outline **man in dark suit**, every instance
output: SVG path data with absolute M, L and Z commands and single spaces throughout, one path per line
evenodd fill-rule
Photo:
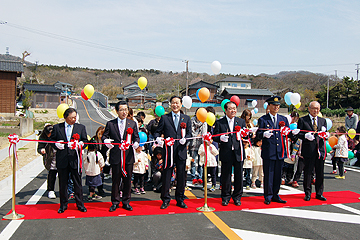
M 60 142 L 70 142 L 71 139 L 74 139 L 74 135 L 78 133 L 80 144 L 87 141 L 87 135 L 86 131 L 85 126 L 77 123 L 76 122 L 77 111 L 73 108 L 68 108 L 64 113 L 65 122 L 54 125 L 54 127 L 50 137 L 51 141 L 58 141 L 58 143 L 52 144 L 52 147 L 57 150 L 56 155 L 56 165 L 58 172 L 59 181 L 60 203 L 60 207 L 57 213 L 63 213 L 67 209 L 68 201 L 68 195 L 67 190 L 69 174 L 70 172 L 74 185 L 75 199 L 77 207 L 81 212 L 86 212 L 87 210 L 84 206 L 82 186 L 81 179 L 81 167 L 78 157 L 81 155 L 76 152 L 81 150 L 77 150 L 69 148 L 68 144 L 63 144 Z
M 123 185 L 122 208 L 131 211 L 134 209 L 130 206 L 131 194 L 131 179 L 133 170 L 134 158 L 134 149 L 138 149 L 140 141 L 137 128 L 137 124 L 132 120 L 126 118 L 128 114 L 129 108 L 125 101 L 120 101 L 115 105 L 115 109 L 118 115 L 118 118 L 112 120 L 107 123 L 102 137 L 103 141 L 110 150 L 109 163 L 111 164 L 112 174 L 112 184 L 111 197 L 112 205 L 108 211 L 112 212 L 119 208 L 120 198 L 120 180 L 123 179 Z M 132 143 L 125 152 L 125 157 L 124 155 L 124 151 L 120 149 L 118 145 L 114 147 L 114 145 L 110 142 L 119 143 L 125 142 Z
M 326 201 L 326 199 L 323 195 L 324 181 L 324 168 L 325 146 L 323 138 L 319 138 L 318 133 L 320 131 L 326 132 L 327 128 L 326 121 L 324 118 L 318 117 L 320 110 L 320 105 L 316 100 L 310 103 L 308 108 L 309 114 L 299 119 L 298 124 L 298 129 L 303 130 L 299 134 L 299 138 L 303 140 L 301 152 L 303 156 L 305 166 L 304 167 L 304 180 L 303 184 L 305 195 L 304 201 L 309 201 L 311 197 L 311 193 L 312 189 L 311 182 L 312 172 L 315 166 L 316 181 L 315 182 L 316 198 L 323 201 Z M 306 132 L 311 131 L 313 132 Z
M 221 162 L 221 183 L 222 187 L 221 191 L 222 205 L 227 206 L 231 198 L 232 198 L 236 206 L 241 206 L 241 199 L 243 192 L 243 161 L 245 158 L 245 149 L 243 145 L 236 137 L 236 133 L 233 133 L 229 135 L 224 135 L 213 137 L 214 142 L 219 142 L 220 153 L 219 151 L 219 159 Z M 222 133 L 231 132 L 235 131 L 235 127 L 239 126 L 242 128 L 246 128 L 245 120 L 240 118 L 236 117 L 237 109 L 237 105 L 233 102 L 229 102 L 224 105 L 226 116 L 220 119 L 215 122 L 214 135 Z M 231 185 L 232 167 L 234 167 L 234 190 L 232 194 L 231 193 L 232 186 Z
M 163 145 L 163 157 L 164 161 L 163 164 L 162 181 L 161 198 L 163 202 L 160 208 L 162 209 L 166 209 L 170 203 L 171 197 L 169 192 L 172 174 L 173 172 L 174 166 L 176 166 L 176 179 L 177 183 L 175 195 L 177 203 L 176 205 L 182 208 L 187 208 L 187 206 L 184 202 L 185 197 L 184 194 L 186 182 L 186 170 L 185 172 L 187 153 L 186 142 L 185 138 L 191 137 L 191 124 L 190 117 L 180 112 L 182 105 L 182 99 L 177 96 L 172 96 L 170 99 L 170 105 L 172 112 L 165 115 L 161 116 L 158 127 L 154 136 L 157 142 L 163 141 L 161 138 L 162 133 L 166 141 L 167 138 L 180 139 L 180 141 L 175 141 L 172 147 L 173 151 L 172 152 L 170 146 Z M 186 128 L 182 131 L 181 126 L 186 124 Z
M 278 194 L 280 189 L 282 172 L 284 160 L 287 156 L 287 149 L 283 147 L 286 141 L 285 136 L 281 136 L 280 130 L 270 130 L 273 129 L 279 129 L 282 124 L 287 127 L 290 127 L 286 117 L 279 114 L 281 96 L 274 96 L 266 100 L 269 112 L 258 119 L 259 130 L 257 132 L 257 137 L 262 139 L 262 147 L 261 156 L 263 160 L 264 184 L 264 196 L 265 200 L 264 203 L 268 205 L 271 201 L 281 203 L 286 203 L 286 201 L 281 199 Z

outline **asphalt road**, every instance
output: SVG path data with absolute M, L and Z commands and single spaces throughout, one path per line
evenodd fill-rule
M 202 212 L 175 214 L 116 217 L 106 217 L 59 219 L 0 221 L 1 236 L 11 236 L 11 239 L 141 239 L 225 239 L 233 233 L 241 239 L 354 239 L 359 239 L 360 231 L 360 199 L 358 202 L 345 204 L 279 208 L 273 209 L 247 210 L 240 207 L 238 211 L 215 211 L 213 216 L 218 217 L 219 221 L 214 223 Z M 327 192 L 348 190 L 359 194 L 360 172 L 359 168 L 347 167 L 346 180 L 336 180 L 333 175 L 327 174 L 332 170 L 328 163 L 325 168 L 325 197 Z M 90 103 L 82 100 L 75 100 L 80 114 L 80 122 L 87 127 L 88 134 L 92 136 L 95 132 L 98 126 L 106 123 L 105 119 L 99 116 Z M 47 173 L 44 169 L 39 175 L 33 177 L 29 182 L 16 196 L 16 204 L 21 205 L 26 204 L 30 199 L 46 181 Z M 146 186 L 147 193 L 143 195 L 132 195 L 132 201 L 159 200 L 161 194 L 151 191 L 151 186 Z M 106 197 L 98 201 L 105 202 L 110 206 L 111 179 L 106 179 L 105 184 Z M 302 193 L 302 186 L 296 189 L 291 187 L 283 186 L 280 194 Z M 46 192 L 39 200 L 37 204 L 59 203 L 59 199 L 48 199 Z M 0 215 L 5 216 L 11 208 L 11 199 L 0 208 Z M 245 191 L 243 197 L 261 196 L 261 189 Z M 199 186 L 193 186 L 191 193 L 198 198 L 203 198 L 203 192 Z M 210 194 L 208 198 L 220 198 L 220 189 Z M 84 186 L 84 198 L 86 199 L 88 188 Z M 286 194 L 282 198 L 286 200 Z M 56 193 L 59 194 L 56 186 Z

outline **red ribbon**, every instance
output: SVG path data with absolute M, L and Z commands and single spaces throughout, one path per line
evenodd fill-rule
M 127 173 L 125 169 L 126 152 L 126 150 L 128 150 L 130 146 L 130 144 L 126 141 L 122 141 L 119 146 L 119 147 L 122 152 L 121 153 L 121 167 L 122 173 L 124 177 L 127 177 Z
M 19 141 L 19 136 L 14 133 L 15 134 L 11 134 L 8 136 L 9 144 L 10 142 L 9 151 L 9 158 L 11 154 L 10 151 L 12 150 L 10 150 L 13 145 L 13 153 L 15 157 L 16 161 L 18 161 L 18 158 L 16 149 L 16 145 Z
M 170 155 L 171 160 L 171 163 L 169 167 L 172 167 L 173 165 L 173 155 L 172 153 L 173 147 L 175 140 L 173 138 L 167 137 L 169 138 L 164 139 L 165 143 L 166 155 L 165 160 L 166 158 L 165 165 L 164 169 L 166 169 L 168 164 L 167 165 L 168 159 L 168 148 L 166 147 L 170 146 L 171 148 L 170 147 L 171 151 L 171 157 Z
M 318 136 L 323 139 L 325 147 L 324 162 L 326 158 L 327 149 L 326 144 L 326 139 L 329 135 L 329 133 L 327 132 L 320 132 L 319 131 Z M 320 157 L 320 154 L 319 155 Z
M 281 138 L 283 151 L 282 152 L 282 157 L 286 156 L 285 155 L 285 149 L 286 147 L 287 157 L 288 158 L 290 158 L 290 155 L 288 149 L 288 136 L 290 132 L 291 131 L 289 127 L 284 126 L 280 128 Z M 285 147 L 284 145 L 283 136 L 285 136 Z
M 208 132 L 202 135 L 203 141 L 204 146 L 205 158 L 204 166 L 207 167 L 207 144 L 210 144 L 211 143 L 212 135 L 211 136 L 210 132 Z

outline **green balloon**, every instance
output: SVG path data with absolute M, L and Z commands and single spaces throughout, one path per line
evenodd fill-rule
M 165 109 L 161 106 L 157 106 L 155 109 L 155 111 L 156 115 L 160 117 L 165 114 Z
M 348 151 L 348 159 L 353 159 L 355 157 L 353 152 L 352 151 Z
M 225 99 L 221 102 L 221 106 L 224 112 L 225 112 L 225 108 L 224 107 L 227 102 L 231 102 L 230 101 L 229 99 Z
M 328 141 L 326 141 L 326 148 L 328 154 L 332 149 Z

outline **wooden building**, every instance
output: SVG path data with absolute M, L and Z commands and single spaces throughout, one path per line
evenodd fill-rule
M 23 84 L 23 91 L 27 90 L 33 92 L 31 108 L 47 108 L 56 109 L 61 102 L 61 96 L 62 90 L 58 88 L 53 85 L 30 84 Z

